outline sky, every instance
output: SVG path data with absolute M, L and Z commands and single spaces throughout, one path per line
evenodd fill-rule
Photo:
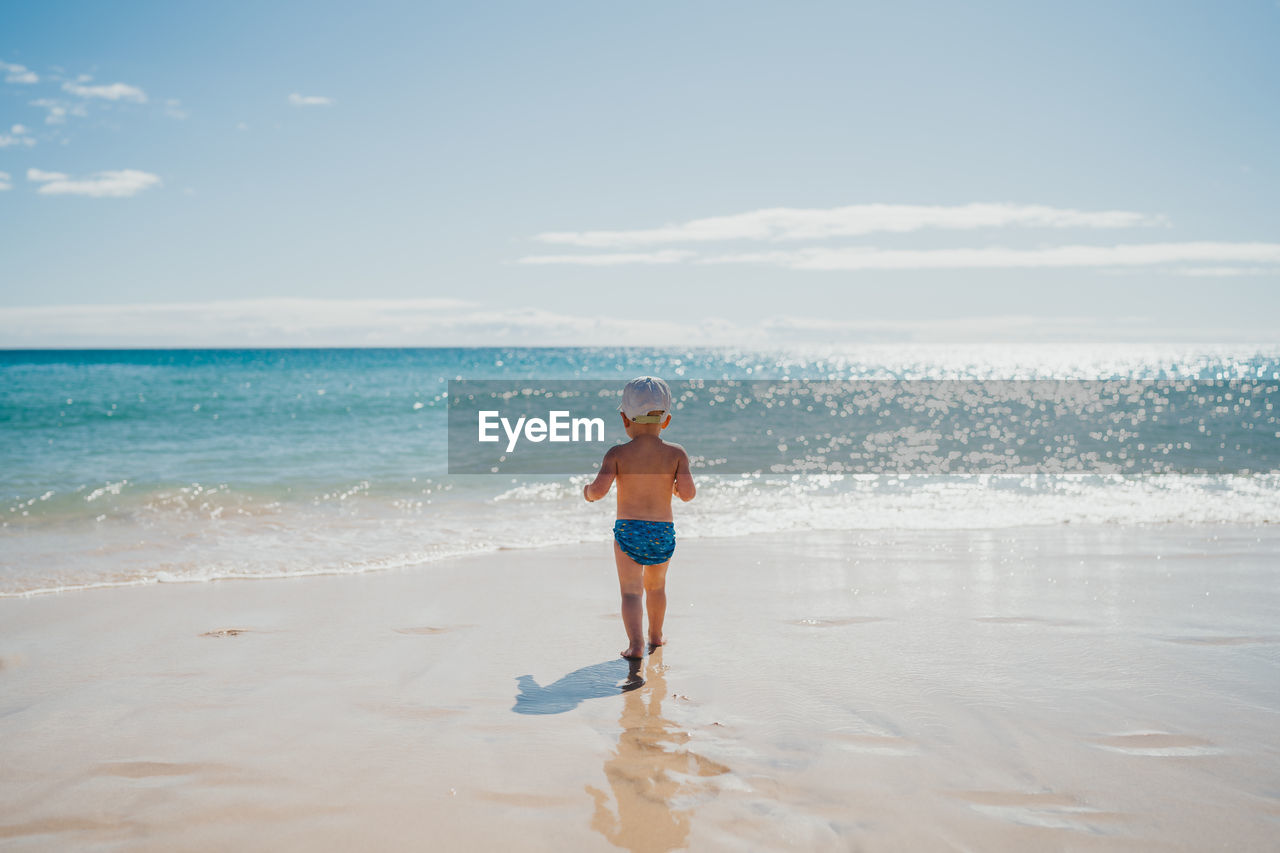
M 13 2 L 0 11 L 0 347 L 237 345 L 726 344 L 1041 340 L 1275 342 L 1280 282 L 1280 2 L 910 2 L 460 3 L 340 2 Z

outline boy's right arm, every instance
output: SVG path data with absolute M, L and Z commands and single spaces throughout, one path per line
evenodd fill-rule
M 681 447 L 679 455 L 678 464 L 672 492 L 684 502 L 690 501 L 695 497 L 696 489 L 691 472 L 687 454 Z
M 584 486 L 583 495 L 586 501 L 593 502 L 602 498 L 607 495 L 617 475 L 617 466 L 615 449 L 611 448 L 604 456 L 597 476 L 594 481 Z

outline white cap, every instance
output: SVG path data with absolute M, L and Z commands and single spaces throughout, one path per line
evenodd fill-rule
M 667 384 L 661 378 L 650 376 L 642 376 L 628 382 L 623 391 L 623 398 L 618 410 L 626 415 L 629 420 L 639 423 L 660 423 L 671 407 L 671 393 Z M 649 418 L 650 411 L 660 411 L 662 415 Z

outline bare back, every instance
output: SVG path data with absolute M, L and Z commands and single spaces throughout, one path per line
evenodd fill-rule
M 626 444 L 613 447 L 605 456 L 595 482 L 586 488 L 588 492 L 603 496 L 616 478 L 617 488 L 617 518 L 657 521 L 673 521 L 671 500 L 674 493 L 686 501 L 692 499 L 694 487 L 686 452 L 680 445 L 669 443 L 654 435 L 639 435 Z

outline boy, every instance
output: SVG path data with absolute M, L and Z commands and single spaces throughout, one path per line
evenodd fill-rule
M 641 659 L 644 652 L 642 641 L 642 597 L 649 616 L 649 651 L 665 643 L 662 630 L 666 607 L 665 576 L 675 546 L 671 498 L 673 493 L 686 502 L 694 498 L 696 490 L 685 450 L 681 446 L 663 441 L 658 434 L 670 424 L 671 392 L 661 378 L 646 376 L 634 379 L 625 386 L 619 411 L 630 442 L 610 449 L 605 455 L 595 480 L 583 488 L 584 497 L 589 503 L 605 497 L 616 479 L 617 483 L 617 520 L 614 527 L 614 550 L 621 595 L 621 614 L 629 644 L 620 654 L 627 659 Z

